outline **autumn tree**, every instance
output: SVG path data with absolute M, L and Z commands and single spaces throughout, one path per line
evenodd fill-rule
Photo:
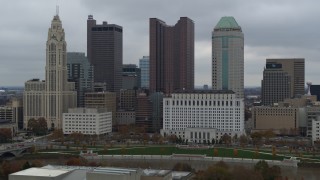
M 36 120 L 37 119 L 31 118 L 28 122 L 28 130 L 32 131 L 34 134 L 39 136 L 40 135 L 44 135 L 46 134 L 48 129 L 47 126 L 47 122 L 45 118 L 41 117 Z
M 64 140 L 64 135 L 62 129 L 55 129 L 52 133 L 48 138 L 51 140 Z
M 262 160 L 255 164 L 254 169 L 256 172 L 260 172 L 265 180 L 270 180 L 268 179 L 273 180 L 281 177 L 281 170 L 279 166 L 275 166 L 269 167 L 268 163 L 266 161 Z
M 233 176 L 233 177 L 237 177 L 233 179 L 242 180 L 264 180 L 261 174 L 261 173 L 258 172 L 251 169 L 248 169 L 242 166 L 238 166 L 234 167 L 232 172 Z
M 69 166 L 84 166 L 88 163 L 87 162 L 85 159 L 81 158 L 71 157 L 65 164 Z
M 262 136 L 265 137 L 267 142 L 269 142 L 270 138 L 276 137 L 275 136 L 275 134 L 271 128 L 270 130 L 269 130 L 262 132 Z
M 155 143 L 159 143 L 160 139 L 161 139 L 161 135 L 158 133 L 154 133 L 152 137 L 152 141 Z
M 12 132 L 10 128 L 1 128 L 0 131 L 0 143 L 4 143 L 11 142 L 12 140 Z
M 240 145 L 243 147 L 248 144 L 248 137 L 244 134 L 242 134 L 239 138 Z
M 253 132 L 255 133 L 251 133 L 251 137 L 254 145 L 260 145 L 263 135 L 259 132 Z
M 203 179 L 224 180 L 229 180 L 233 179 L 232 173 L 230 170 L 228 165 L 221 161 L 217 163 L 217 164 L 209 166 L 208 169 L 201 173 L 198 173 L 195 179 Z
M 216 148 L 214 148 L 213 155 L 216 157 L 218 157 L 219 153 L 218 155 L 218 149 Z
M 225 145 L 226 144 L 228 145 L 231 144 L 231 136 L 229 136 L 229 135 L 225 133 L 221 138 Z
M 192 171 L 192 169 L 190 165 L 190 164 L 178 162 L 178 163 L 175 164 L 172 170 L 175 171 L 188 171 L 188 172 Z
M 70 134 L 69 137 L 72 141 L 74 141 L 75 144 L 79 144 L 80 142 L 84 140 L 84 135 L 80 132 L 74 132 Z
M 21 162 L 15 161 L 3 161 L 1 165 L 1 169 L 2 175 L 5 175 L 3 176 L 8 177 L 9 174 L 17 172 L 21 170 L 22 169 L 21 164 Z
M 233 152 L 234 157 L 238 157 L 238 149 L 234 149 Z

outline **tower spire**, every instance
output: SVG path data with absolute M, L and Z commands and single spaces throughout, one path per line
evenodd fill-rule
M 56 2 L 56 15 L 59 16 L 59 9 L 58 0 Z

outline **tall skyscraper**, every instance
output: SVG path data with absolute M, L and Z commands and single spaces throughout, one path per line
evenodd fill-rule
M 139 67 L 141 70 L 141 87 L 144 88 L 149 89 L 150 74 L 149 71 L 149 56 L 143 56 L 139 61 Z
M 122 31 L 122 27 L 114 24 L 108 24 L 106 21 L 101 24 L 96 24 L 96 20 L 94 20 L 92 15 L 89 15 L 87 22 L 87 53 L 89 61 L 94 67 L 94 82 L 101 83 L 106 83 L 106 90 L 109 91 L 117 92 L 121 89 L 122 85 L 122 76 L 123 42 L 122 38 L 123 36 Z
M 48 32 L 48 37 L 46 45 L 46 54 L 45 81 L 40 81 L 36 79 L 26 82 L 24 96 L 24 124 L 26 128 L 30 118 L 35 118 L 44 117 L 47 121 L 48 128 L 55 128 L 62 129 L 62 114 L 68 112 L 68 108 L 75 108 L 77 103 L 76 98 L 75 84 L 72 82 L 68 82 L 67 65 L 66 45 L 64 29 L 62 28 L 62 24 L 57 13 L 54 17 Z
M 68 108 L 72 108 L 76 107 L 76 95 L 75 86 L 73 82 L 68 82 L 67 65 L 67 45 L 65 39 L 65 35 L 63 27 L 62 29 L 62 24 L 58 15 L 53 18 L 48 34 L 48 39 L 46 45 L 46 68 L 45 95 L 45 111 L 44 116 L 48 124 L 51 128 L 55 128 L 62 129 L 62 114 L 68 112 Z
M 305 63 L 304 59 L 300 58 L 294 58 L 290 59 L 266 59 L 266 66 L 263 73 L 262 88 L 262 105 L 272 105 L 273 103 L 277 103 L 287 98 L 291 98 L 296 97 L 300 95 L 304 95 L 305 93 L 304 85 L 305 79 Z
M 77 92 L 77 106 L 80 107 L 84 107 L 85 104 L 84 101 L 85 92 L 88 92 L 93 90 L 93 66 L 91 66 L 87 58 L 84 53 L 78 52 L 71 52 L 67 53 L 67 59 L 68 77 L 69 81 L 74 82 L 75 82 L 75 88 Z
M 169 94 L 174 91 L 183 89 L 190 90 L 194 89 L 194 22 L 190 19 L 186 17 L 181 17 L 179 21 L 173 26 L 169 26 L 164 22 L 155 18 L 150 18 L 150 88 L 150 92 L 164 92 L 165 94 Z
M 241 28 L 233 17 L 222 17 L 218 23 L 215 27 L 212 33 L 212 88 L 215 90 L 231 90 L 235 92 L 237 98 L 244 98 L 244 36 Z

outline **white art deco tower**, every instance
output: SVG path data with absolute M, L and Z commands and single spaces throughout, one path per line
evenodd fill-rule
M 45 110 L 44 115 L 50 128 L 62 128 L 62 113 L 68 112 L 68 108 L 76 107 L 76 91 L 74 91 L 74 83 L 68 82 L 67 79 L 68 76 L 67 71 L 67 64 L 66 45 L 64 29 L 62 28 L 62 24 L 58 15 L 55 15 L 53 19 L 50 27 L 48 33 L 48 37 L 46 45 L 46 71 L 45 75 L 46 79 L 45 84 Z
M 214 90 L 231 90 L 235 92 L 237 98 L 244 98 L 244 36 L 241 28 L 233 17 L 222 17 L 218 23 L 215 27 L 212 34 L 212 86 Z
M 67 81 L 67 65 L 65 33 L 58 15 L 58 13 L 53 19 L 48 32 L 48 37 L 46 45 L 46 54 L 45 81 L 41 81 L 38 79 L 34 79 L 30 80 L 25 83 L 24 98 L 24 128 L 27 128 L 28 122 L 31 118 L 37 119 L 43 116 L 47 121 L 48 129 L 62 129 L 62 114 L 68 112 L 68 108 L 76 108 L 77 100 L 75 88 L 75 83 Z

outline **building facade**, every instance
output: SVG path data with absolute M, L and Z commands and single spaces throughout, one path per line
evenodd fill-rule
M 68 77 L 69 81 L 74 82 L 75 84 L 75 88 L 77 92 L 77 106 L 80 107 L 84 107 L 84 96 L 85 92 L 89 92 L 92 91 L 93 87 L 93 66 L 91 66 L 87 58 L 84 53 L 78 52 L 68 52 L 67 55 L 67 61 Z
M 320 142 L 320 116 L 317 117 L 319 118 L 312 120 L 312 142 L 314 145 L 315 141 Z
M 136 108 L 135 110 L 136 114 L 136 123 L 135 121 L 136 126 L 141 127 L 143 127 L 147 132 L 151 132 L 152 130 L 152 103 L 147 94 L 142 92 L 138 94 L 137 93 Z
M 300 114 L 299 108 L 295 107 L 268 107 L 263 106 L 259 107 L 254 107 L 252 110 L 252 116 L 254 123 L 254 129 L 257 130 L 272 130 L 276 133 L 278 134 L 289 135 L 287 134 L 297 135 L 301 132 L 299 131 L 300 125 Z
M 123 66 L 122 83 L 122 89 L 137 89 L 141 87 L 141 72 L 140 68 L 136 67 L 138 66 L 134 64 L 124 64 Z
M 106 21 L 101 24 L 96 24 L 96 20 L 94 20 L 92 15 L 89 15 L 87 22 L 87 53 L 89 62 L 93 65 L 94 71 L 94 82 L 106 83 L 106 91 L 118 92 L 122 86 L 122 72 L 123 50 L 123 36 L 122 27 L 114 24 L 108 24 Z
M 320 85 L 311 85 L 310 87 L 310 91 L 311 95 L 316 95 L 317 97 L 317 101 L 320 101 Z
M 283 59 L 268 59 L 266 60 L 267 64 L 272 64 L 274 63 L 283 65 L 281 69 L 289 75 L 291 84 L 290 97 L 291 98 L 303 95 L 305 94 L 305 59 L 303 58 L 287 58 Z
M 186 17 L 181 17 L 179 21 L 173 26 L 169 26 L 164 22 L 155 18 L 150 18 L 150 84 L 149 84 L 151 93 L 154 92 L 162 92 L 169 95 L 172 91 L 185 89 L 188 90 L 194 90 L 194 22 L 190 19 Z
M 120 103 L 119 109 L 128 110 L 134 110 L 136 105 L 136 101 L 137 91 L 132 89 L 121 89 L 120 92 L 119 105 Z
M 135 124 L 136 117 L 135 114 L 136 114 L 135 111 L 125 110 L 118 110 L 116 114 L 116 121 L 117 121 L 119 125 L 130 125 Z
M 222 17 L 218 23 L 215 27 L 212 33 L 212 86 L 213 90 L 231 90 L 235 92 L 237 98 L 244 98 L 244 36 L 241 28 L 233 17 Z
M 139 67 L 141 71 L 141 81 L 140 79 L 141 84 L 141 88 L 148 89 L 149 89 L 150 74 L 149 69 L 149 56 L 143 56 L 139 61 Z
M 92 92 L 88 93 L 85 93 L 85 107 L 88 108 L 94 108 L 105 109 L 109 112 L 112 112 L 112 125 L 117 125 L 116 118 L 116 103 L 117 105 L 116 98 L 116 93 L 114 92 Z
M 163 102 L 163 128 L 161 132 L 163 134 L 175 134 L 184 138 L 185 130 L 187 128 L 205 128 L 216 129 L 217 131 L 216 137 L 220 138 L 224 134 L 226 133 L 230 135 L 235 134 L 239 136 L 244 133 L 244 103 L 242 98 L 236 98 L 235 92 L 229 91 L 185 91 L 183 92 L 176 92 L 171 95 L 171 97 L 164 97 Z
M 62 114 L 68 111 L 68 108 L 74 108 L 77 104 L 75 85 L 73 82 L 68 82 L 67 65 L 66 45 L 64 29 L 62 28 L 62 24 L 58 14 L 53 17 L 48 33 L 48 38 L 46 44 L 46 52 L 45 81 L 40 81 L 37 79 L 32 80 L 25 83 L 24 102 L 24 125 L 27 129 L 27 126 L 29 119 L 43 117 L 45 118 L 49 129 L 62 128 Z
M 107 134 L 112 132 L 112 112 L 109 112 L 105 109 L 83 108 L 73 108 L 75 109 L 70 109 L 69 108 L 68 113 L 63 113 L 63 133 L 66 134 L 71 134 L 75 132 L 81 133 L 85 135 L 98 135 Z
M 263 79 L 261 82 L 261 94 L 262 104 L 266 106 L 270 106 L 274 104 L 275 103 L 282 102 L 283 100 L 291 97 L 291 94 L 290 94 L 292 86 L 291 85 L 291 79 L 288 73 L 284 72 L 282 69 L 282 65 L 273 63 L 271 64 L 267 63 L 265 68 L 263 72 Z

